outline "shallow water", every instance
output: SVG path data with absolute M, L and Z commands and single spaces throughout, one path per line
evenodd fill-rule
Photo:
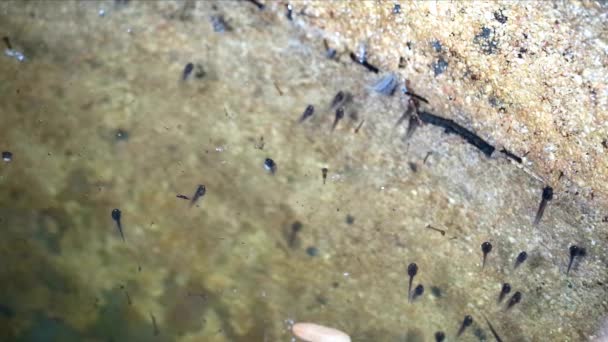
M 593 334 L 607 309 L 606 242 L 605 229 L 595 227 L 584 210 L 562 197 L 551 202 L 539 227 L 532 226 L 543 184 L 509 160 L 485 156 L 460 138 L 428 125 L 418 129 L 410 140 L 404 140 L 407 125 L 394 126 L 405 109 L 404 97 L 375 94 L 370 87 L 381 78 L 340 55 L 338 61 L 326 59 L 321 40 L 272 10 L 261 11 L 246 2 L 122 2 L 9 2 L 1 4 L 0 27 L 26 61 L 2 55 L 0 149 L 13 152 L 13 160 L 0 164 L 0 217 L 3 228 L 0 309 L 1 340 L 31 341 L 289 341 L 292 321 L 312 321 L 346 330 L 356 341 L 428 341 L 440 329 L 453 339 L 466 313 L 474 316 L 475 323 L 460 337 L 462 341 L 492 339 L 484 317 L 489 319 L 505 341 L 582 340 Z M 425 284 L 425 294 L 412 303 L 407 302 L 407 266 L 412 261 L 421 268 L 413 283 Z M 496 302 L 503 281 L 524 294 L 521 302 L 508 311 Z M 350 91 L 354 98 L 333 131 L 334 111 L 330 104 L 338 90 Z M 566 275 L 569 245 L 585 245 L 588 254 Z M 206 194 L 193 205 L 176 195 L 192 196 L 199 183 L 206 186 Z M 123 242 L 110 213 L 115 208 L 122 210 Z M 483 270 L 480 246 L 486 240 L 494 244 Z M 191 61 L 200 73 L 182 81 L 183 68 Z M 530 257 L 519 269 L 512 268 L 516 256 L 525 249 Z M 315 115 L 299 124 L 298 120 L 309 103 L 315 105 Z M 271 158 L 278 166 L 274 175 L 264 168 L 265 158 Z M 216 32 L 222 15 L 226 31 Z M 301 229 L 294 235 L 293 223 L 301 222 Z M 427 224 L 445 230 L 445 234 L 427 228 Z M 325 183 L 322 168 L 329 168 Z

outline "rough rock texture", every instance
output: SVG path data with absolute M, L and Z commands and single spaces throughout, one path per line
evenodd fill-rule
M 396 71 L 415 86 L 415 91 L 427 97 L 436 111 L 465 123 L 494 144 L 526 158 L 526 166 L 560 191 L 576 193 L 583 200 L 606 205 L 608 190 L 608 61 L 607 31 L 608 9 L 599 2 L 479 2 L 471 3 L 439 1 L 403 2 L 397 14 L 394 5 L 400 1 L 313 2 L 292 2 L 295 12 L 304 11 L 299 18 L 305 27 L 326 37 L 340 50 L 358 51 L 366 44 L 369 61 L 385 70 Z M 403 68 L 399 68 L 400 57 L 404 59 Z

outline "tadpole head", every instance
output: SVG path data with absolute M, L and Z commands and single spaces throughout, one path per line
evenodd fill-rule
M 517 256 L 516 261 L 519 265 L 520 264 L 524 262 L 527 258 L 528 256 L 526 251 L 523 251 Z
M 293 232 L 296 233 L 300 231 L 302 229 L 303 225 L 300 221 L 296 221 L 294 222 L 293 222 L 291 227 Z
M 548 186 L 547 185 L 544 189 L 543 187 L 542 199 L 546 201 L 551 201 L 553 198 L 553 191 L 552 187 Z
M 578 256 L 581 250 L 578 246 L 574 245 L 570 246 L 569 249 L 571 258 Z
M 407 269 L 408 274 L 410 277 L 414 277 L 417 273 L 418 269 L 418 267 L 416 263 L 410 263 L 408 266 L 408 271 Z
M 468 315 L 467 314 L 464 318 L 463 322 L 463 326 L 466 327 L 470 326 L 473 322 L 473 320 L 472 316 Z
M 492 248 L 492 244 L 491 243 L 486 241 L 482 243 L 481 248 L 484 255 L 486 255 L 491 252 Z
M 438 342 L 443 342 L 445 339 L 445 333 L 441 331 L 437 331 L 434 336 L 435 336 L 435 341 Z
M 270 158 L 266 158 L 264 162 L 264 168 L 269 172 L 272 174 L 273 174 L 276 172 L 277 166 L 275 162 Z
M 504 283 L 501 290 L 501 294 L 507 294 L 511 291 L 511 287 L 509 283 Z
M 117 221 L 120 220 L 121 216 L 121 212 L 120 210 L 116 208 L 117 209 L 113 209 L 111 213 L 112 218 Z

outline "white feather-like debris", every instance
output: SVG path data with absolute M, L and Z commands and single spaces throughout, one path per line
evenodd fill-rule
M 396 75 L 391 73 L 384 76 L 377 82 L 371 86 L 371 89 L 380 94 L 387 96 L 392 96 L 397 88 L 398 83 Z
M 295 336 L 305 341 L 310 342 L 351 342 L 351 338 L 345 333 L 339 330 L 332 328 L 312 323 L 297 323 L 292 326 L 292 331 Z

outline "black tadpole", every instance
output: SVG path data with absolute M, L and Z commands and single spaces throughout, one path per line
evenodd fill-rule
M 521 251 L 523 252 L 520 252 L 515 261 L 514 268 L 518 268 L 522 263 L 526 261 L 528 256 L 526 251 Z
M 336 127 L 338 123 L 344 116 L 344 108 L 342 107 L 340 107 L 336 110 L 335 114 L 335 118 L 334 122 L 332 126 L 332 131 L 335 130 Z
M 482 270 L 485 266 L 487 255 L 491 252 L 492 248 L 492 244 L 491 243 L 486 241 L 482 243 L 481 248 L 483 253 Z
M 541 201 L 534 221 L 534 225 L 538 225 L 544 213 L 547 203 L 553 199 L 553 191 L 552 187 L 548 186 L 547 186 L 543 188 L 543 189 Z
M 502 302 L 502 301 L 507 294 L 510 293 L 511 289 L 511 287 L 509 283 L 504 283 L 502 286 L 501 291 L 498 298 L 498 303 Z
M 414 278 L 417 273 L 418 269 L 418 267 L 416 263 L 410 263 L 408 266 L 408 267 L 407 271 L 410 278 L 409 280 L 408 293 L 408 301 L 411 301 L 411 289 L 413 281 Z
M 310 117 L 314 114 L 314 106 L 312 105 L 308 105 L 302 114 L 299 120 L 300 124 L 301 123 Z
M 185 81 L 190 75 L 194 69 L 194 64 L 192 63 L 187 63 L 182 73 L 182 80 Z
M 443 342 L 445 339 L 445 333 L 441 331 L 437 331 L 434 336 L 435 336 L 435 341 L 438 342 Z
M 459 337 L 465 330 L 468 327 L 473 323 L 473 319 L 472 316 L 468 315 L 466 315 L 457 334 L 457 337 Z
M 297 234 L 300 232 L 303 226 L 301 222 L 299 221 L 295 221 L 291 226 L 291 231 L 289 234 L 288 240 L 288 244 L 290 248 L 294 248 L 296 245 Z
M 569 274 L 569 272 L 573 264 L 574 259 L 578 256 L 585 256 L 587 251 L 583 248 L 579 247 L 575 245 L 573 245 L 569 247 L 570 257 L 568 266 L 567 270 L 567 274 Z
M 331 106 L 332 108 L 343 102 L 346 98 L 346 96 L 344 92 L 343 91 L 339 91 L 334 97 L 331 103 Z
M 117 208 L 112 210 L 111 215 L 112 219 L 115 221 L 123 242 L 126 242 L 123 232 L 121 221 L 121 211 Z
M 513 296 L 510 299 L 507 305 L 507 310 L 511 308 L 516 304 L 520 302 L 522 298 L 522 296 L 521 292 L 517 291 L 519 292 L 515 292 Z
M 276 163 L 271 159 L 270 158 L 266 158 L 264 162 L 264 168 L 273 175 L 276 173 L 277 167 Z
M 424 286 L 421 284 L 420 284 L 414 289 L 414 293 L 412 295 L 412 301 L 413 301 L 417 298 L 423 295 L 424 291 Z
M 322 172 L 323 184 L 327 183 L 326 182 L 326 180 L 328 172 L 328 168 L 322 168 L 321 170 Z
M 204 196 L 206 192 L 206 188 L 205 186 L 201 184 L 202 185 L 198 185 L 196 190 L 192 197 L 190 204 L 190 206 L 193 206 L 198 200 Z

